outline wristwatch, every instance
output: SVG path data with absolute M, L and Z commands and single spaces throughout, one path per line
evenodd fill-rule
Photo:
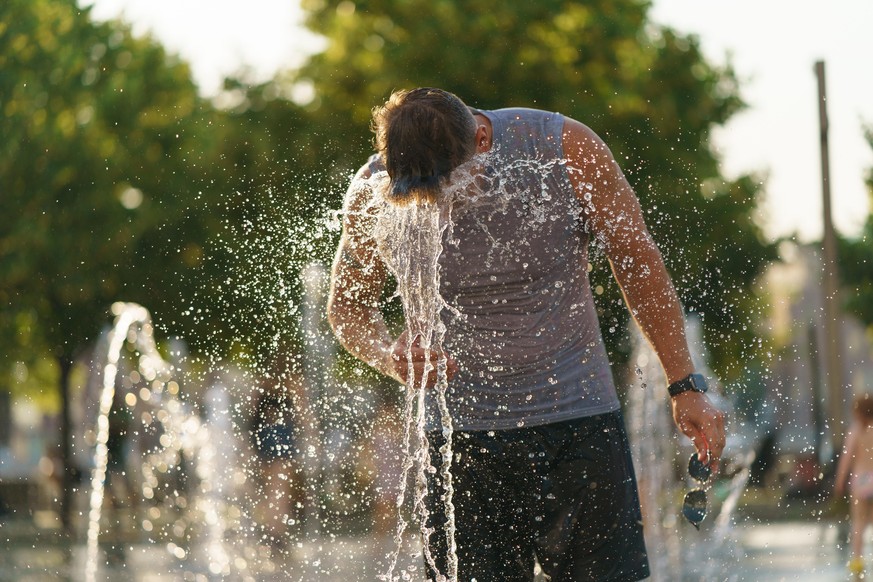
M 668 390 L 671 397 L 674 397 L 689 390 L 701 393 L 706 393 L 708 388 L 705 377 L 701 374 L 697 373 L 693 373 L 669 385 Z

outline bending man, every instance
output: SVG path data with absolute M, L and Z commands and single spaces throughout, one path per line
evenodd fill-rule
M 329 319 L 341 343 L 356 357 L 403 383 L 407 373 L 407 337 L 392 338 L 377 306 L 389 273 L 372 237 L 373 196 L 380 196 L 393 205 L 451 201 L 453 225 L 440 257 L 441 294 L 451 309 L 444 310 L 450 378 L 447 397 L 455 427 L 453 475 L 459 581 L 533 581 L 535 557 L 553 582 L 593 580 L 637 581 L 649 575 L 637 490 L 624 424 L 594 305 L 588 274 L 588 245 L 592 235 L 608 257 L 630 311 L 658 355 L 671 388 L 673 416 L 678 428 L 692 440 L 702 461 L 716 463 L 724 445 L 723 417 L 703 392 L 702 377 L 695 373 L 685 337 L 683 311 L 659 252 L 646 227 L 637 198 L 605 143 L 586 125 L 556 113 L 519 108 L 484 111 L 468 108 L 458 97 L 437 88 L 395 92 L 374 114 L 377 152 L 357 174 L 346 198 L 343 231 L 332 273 Z M 359 185 L 386 170 L 388 179 L 383 193 Z M 411 346 L 417 379 L 427 371 L 423 348 Z M 441 443 L 438 417 L 430 413 L 431 442 L 435 455 Z M 432 498 L 434 525 L 439 525 L 440 501 L 436 486 Z

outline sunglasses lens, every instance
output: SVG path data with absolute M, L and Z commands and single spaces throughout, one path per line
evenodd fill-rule
M 705 464 L 700 461 L 696 453 L 693 453 L 689 459 L 688 468 L 688 473 L 692 478 L 701 483 L 706 482 L 709 478 L 711 474 L 711 468 L 709 464 Z
M 688 492 L 685 496 L 682 510 L 684 517 L 699 530 L 699 524 L 705 519 L 707 508 L 707 497 L 705 491 L 700 489 L 696 489 Z

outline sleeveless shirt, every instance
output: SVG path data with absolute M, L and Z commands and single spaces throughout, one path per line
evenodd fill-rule
M 441 314 L 447 329 L 443 346 L 457 362 L 460 370 L 448 385 L 447 400 L 454 427 L 460 430 L 494 430 L 546 424 L 613 411 L 620 408 L 593 301 L 588 274 L 588 236 L 583 226 L 584 211 L 566 170 L 562 141 L 564 118 L 561 114 L 522 108 L 478 112 L 488 117 L 492 126 L 492 149 L 484 158 L 478 192 L 455 201 L 440 260 L 440 291 L 448 306 Z M 427 426 L 431 431 L 440 427 L 439 414 L 433 398 L 428 399 Z

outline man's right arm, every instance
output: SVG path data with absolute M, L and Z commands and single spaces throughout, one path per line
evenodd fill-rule
M 379 307 L 380 298 L 388 276 L 387 268 L 381 260 L 369 232 L 368 223 L 372 220 L 367 211 L 371 202 L 372 190 L 364 181 L 369 175 L 363 170 L 353 179 L 346 197 L 343 222 L 343 230 L 332 269 L 327 311 L 329 322 L 341 344 L 354 356 L 384 374 L 402 383 L 403 379 L 396 369 L 393 353 L 395 343 L 390 334 Z
M 373 193 L 366 179 L 370 175 L 365 168 L 353 179 L 348 191 L 344 211 L 343 230 L 331 274 L 331 282 L 327 309 L 328 319 L 340 343 L 354 356 L 385 375 L 405 385 L 407 375 L 412 374 L 411 381 L 416 385 L 434 386 L 438 381 L 435 361 L 437 354 L 423 348 L 419 338 L 412 338 L 411 346 L 407 331 L 394 340 L 387 327 L 379 307 L 381 296 L 388 277 L 388 269 L 380 257 L 372 234 L 375 218 L 371 208 Z M 458 372 L 458 366 L 452 357 L 447 357 L 447 374 L 449 380 Z

